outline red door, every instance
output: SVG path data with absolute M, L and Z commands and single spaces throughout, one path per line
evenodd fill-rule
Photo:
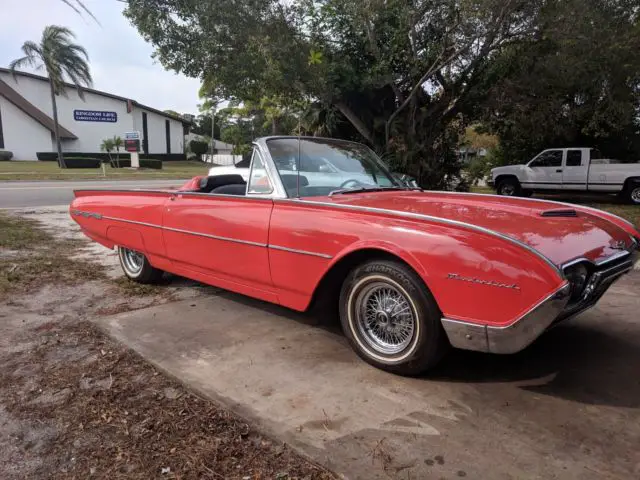
M 271 199 L 259 198 L 222 196 L 207 194 L 179 193 L 166 202 L 163 220 L 163 236 L 168 257 L 173 263 L 175 272 L 193 278 L 200 279 L 221 287 L 272 301 L 273 286 L 271 280 L 267 245 L 269 225 L 273 204 Z

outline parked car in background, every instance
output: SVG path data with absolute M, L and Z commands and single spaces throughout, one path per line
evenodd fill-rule
M 491 183 L 499 195 L 514 196 L 529 196 L 535 192 L 551 193 L 572 191 L 609 194 L 618 193 L 627 201 L 636 204 L 640 204 L 640 163 L 623 163 L 617 160 L 603 158 L 598 150 L 590 148 L 546 149 L 525 165 L 517 165 L 498 167 L 491 170 Z
M 88 237 L 110 248 L 117 247 L 123 272 L 133 281 L 147 283 L 157 281 L 165 271 L 302 311 L 317 302 L 335 308 L 351 346 L 368 363 L 391 372 L 415 376 L 437 364 L 449 347 L 503 354 L 519 352 L 555 323 L 570 318 L 594 306 L 614 282 L 631 270 L 637 257 L 640 233 L 630 222 L 601 210 L 546 201 L 448 192 L 428 192 L 402 185 L 372 151 L 359 143 L 315 138 L 269 137 L 256 140 L 247 183 L 239 173 L 194 178 L 178 190 L 77 190 L 69 212 Z M 286 159 L 291 151 L 300 152 L 302 169 L 293 173 Z

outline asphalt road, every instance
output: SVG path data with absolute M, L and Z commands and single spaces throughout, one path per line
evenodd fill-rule
M 0 182 L 0 209 L 65 205 L 70 203 L 74 197 L 73 190 L 78 189 L 107 189 L 150 188 L 163 188 L 182 185 L 186 180 L 149 180 L 141 182 L 140 180 L 115 180 L 97 181 L 93 180 L 79 181 L 50 181 L 28 182 Z

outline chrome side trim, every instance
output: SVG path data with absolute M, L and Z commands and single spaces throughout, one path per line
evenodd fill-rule
M 279 199 L 277 202 L 318 206 L 323 206 L 349 210 L 386 214 L 406 218 L 422 220 L 427 220 L 442 224 L 456 226 L 483 233 L 505 240 L 526 250 L 538 257 L 550 266 L 560 279 L 564 280 L 565 278 L 563 273 L 557 265 L 537 250 L 513 238 L 496 231 L 475 225 L 459 221 L 427 215 L 379 208 L 340 204 L 336 203 L 311 201 L 299 199 Z
M 162 229 L 167 231 L 171 231 L 179 233 L 213 239 L 223 241 L 254 246 L 261 247 L 267 247 L 267 244 L 258 242 L 249 241 L 220 236 L 191 231 L 170 227 L 163 226 Z
M 462 349 L 501 354 L 515 353 L 524 349 L 542 334 L 562 312 L 570 299 L 570 287 L 569 283 L 565 283 L 533 307 L 511 325 L 504 327 L 487 326 L 444 318 L 442 320 L 442 324 L 452 346 Z
M 552 200 L 538 199 L 534 198 L 516 197 L 525 201 L 543 203 L 548 203 L 586 210 L 596 212 L 603 212 L 607 215 L 615 218 L 630 226 L 635 230 L 637 230 L 636 226 L 629 221 L 619 216 L 591 207 Z M 491 197 L 502 197 L 499 195 L 493 194 L 466 192 L 436 191 L 425 191 L 429 193 L 440 194 L 463 195 L 467 195 Z
M 294 249 L 277 245 L 269 244 L 268 247 L 272 249 L 290 252 L 305 255 L 315 256 L 328 259 L 334 258 L 330 255 L 321 253 L 312 252 L 303 250 Z
M 333 255 L 290 248 L 277 245 L 262 243 L 203 233 L 170 227 L 163 226 L 137 221 L 108 216 L 99 216 L 99 218 L 133 224 L 191 235 L 214 239 L 217 240 L 230 242 L 284 251 L 304 255 L 314 256 L 327 259 L 332 259 Z M 85 216 L 94 216 L 100 214 L 94 214 L 90 212 L 81 212 L 74 209 L 73 214 Z
M 107 216 L 103 216 L 104 219 L 112 220 L 127 223 L 145 226 L 155 228 L 162 229 L 163 227 L 159 225 L 142 222 L 130 220 L 114 217 Z

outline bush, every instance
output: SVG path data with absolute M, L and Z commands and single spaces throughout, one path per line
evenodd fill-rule
M 162 169 L 163 165 L 161 160 L 153 159 L 140 159 L 140 167 L 144 168 L 157 169 Z
M 1 151 L 0 152 L 0 161 L 9 161 L 13 157 L 13 153 L 10 151 L 3 150 Z
M 199 156 L 204 154 L 207 153 L 209 146 L 206 142 L 194 140 L 191 140 L 189 144 L 190 149 L 192 153 Z
M 160 154 L 146 154 L 140 153 L 139 155 L 141 159 L 149 159 L 165 161 L 186 161 L 186 155 L 182 153 Z M 76 158 L 80 157 L 85 158 L 94 158 L 101 159 L 106 162 L 110 161 L 107 152 L 64 152 L 64 158 Z M 57 152 L 37 152 L 37 159 L 40 161 L 57 161 Z M 130 153 L 120 151 L 120 159 L 130 159 Z M 112 153 L 112 157 L 115 157 L 115 153 Z
M 72 157 L 74 158 L 65 158 L 65 163 L 68 168 L 100 168 L 102 162 L 100 159 L 94 158 Z
M 162 161 L 155 159 L 140 159 L 139 162 L 141 168 L 159 169 L 163 169 Z M 120 159 L 119 164 L 120 168 L 131 168 L 131 159 Z M 111 168 L 119 168 L 114 159 L 111 163 Z

